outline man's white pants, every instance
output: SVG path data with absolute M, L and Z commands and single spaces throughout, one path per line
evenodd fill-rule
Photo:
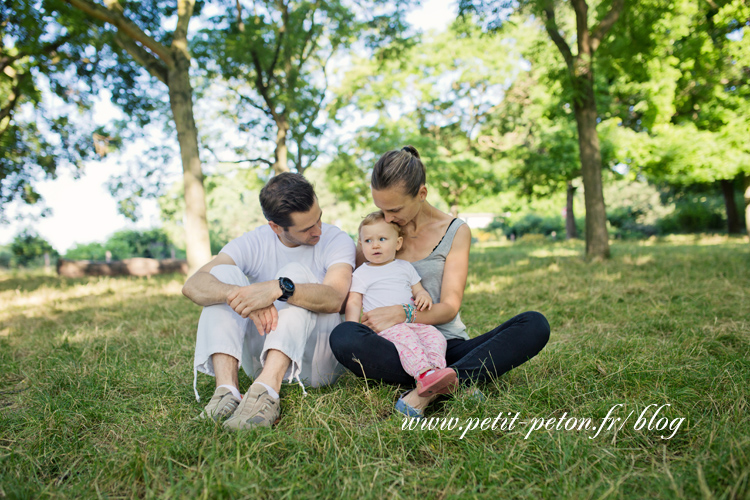
M 260 335 L 251 319 L 244 319 L 227 304 L 220 304 L 204 307 L 198 325 L 194 365 L 194 388 L 197 400 L 197 371 L 215 376 L 211 355 L 222 352 L 238 359 L 249 377 L 256 378 L 262 370 L 268 350 L 275 349 L 282 352 L 292 360 L 284 377 L 291 382 L 296 378 L 301 385 L 303 379 L 309 386 L 316 387 L 331 384 L 344 372 L 344 367 L 338 363 L 330 349 L 329 342 L 330 333 L 342 320 L 338 313 L 329 314 L 317 313 L 289 304 L 277 301 L 275 305 L 279 311 L 278 327 L 275 331 L 264 336 Z M 223 283 L 246 286 L 251 283 L 237 266 L 221 265 L 213 267 L 210 273 Z M 276 276 L 289 277 L 294 283 L 319 283 L 309 269 L 297 263 L 292 263 L 279 270 Z

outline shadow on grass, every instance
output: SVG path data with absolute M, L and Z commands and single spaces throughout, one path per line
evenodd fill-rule
M 50 274 L 42 273 L 42 271 L 33 271 L 26 273 L 15 272 L 5 273 L 0 273 L 0 293 L 11 290 L 17 290 L 20 292 L 33 292 L 43 288 L 63 290 L 74 286 L 95 283 L 103 279 L 135 281 L 144 280 L 155 280 L 155 282 L 168 281 L 175 280 L 184 281 L 185 277 L 181 274 L 165 274 L 156 276 L 149 278 L 129 276 L 131 277 L 120 276 L 116 277 L 98 276 L 94 276 L 82 278 L 68 278 Z
M 63 289 L 74 283 L 86 282 L 86 279 L 77 280 L 73 280 L 56 276 L 36 274 L 26 275 L 10 274 L 4 275 L 0 274 L 0 292 L 11 290 L 18 290 L 22 292 L 32 292 L 44 287 L 49 288 Z

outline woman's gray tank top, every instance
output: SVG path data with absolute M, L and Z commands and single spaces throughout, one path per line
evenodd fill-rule
M 445 260 L 451 249 L 456 232 L 466 222 L 456 218 L 451 223 L 441 241 L 426 258 L 412 263 L 422 279 L 421 283 L 430 295 L 434 303 L 440 302 Z M 462 322 L 458 313 L 452 321 L 439 325 L 433 325 L 448 339 L 469 339 L 465 326 Z

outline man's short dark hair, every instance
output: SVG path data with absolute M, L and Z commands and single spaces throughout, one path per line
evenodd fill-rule
M 277 224 L 286 230 L 293 225 L 291 214 L 298 212 L 308 212 L 312 207 L 316 198 L 313 187 L 301 174 L 285 172 L 274 176 L 262 189 L 259 197 L 262 210 L 266 219 Z

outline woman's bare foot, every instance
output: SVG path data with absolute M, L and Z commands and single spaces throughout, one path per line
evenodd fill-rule
M 438 394 L 432 395 L 428 397 L 421 397 L 418 395 L 416 390 L 412 390 L 403 397 L 404 402 L 413 408 L 419 410 L 423 410 L 433 401 L 439 396 Z

